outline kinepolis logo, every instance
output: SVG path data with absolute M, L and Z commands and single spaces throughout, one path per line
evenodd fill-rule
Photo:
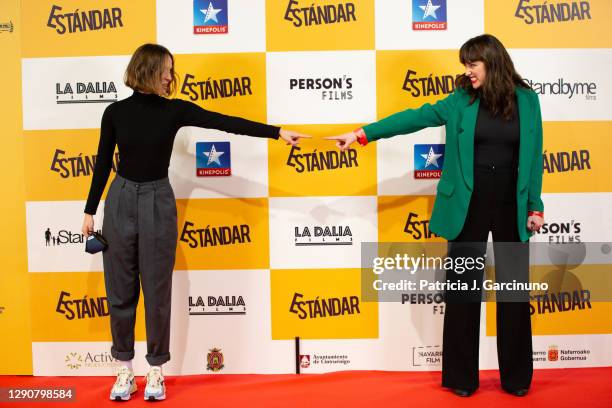
M 444 154 L 445 144 L 414 144 L 414 179 L 439 179 L 441 176 L 444 160 Z
M 93 31 L 118 28 L 123 26 L 122 13 L 122 9 L 117 7 L 102 9 L 95 9 L 84 11 L 77 9 L 73 12 L 68 12 L 62 13 L 63 7 L 56 5 L 52 5 L 47 23 L 47 27 L 54 29 L 59 34 Z
M 409 92 L 413 97 L 450 94 L 455 90 L 455 81 L 457 76 L 449 75 L 434 76 L 430 73 L 429 75 L 417 77 L 417 72 L 408 68 L 402 88 L 405 91 Z
M 67 367 L 71 369 L 78 369 L 82 367 L 87 368 L 119 367 L 120 362 L 107 352 L 93 353 L 89 352 L 85 353 L 70 352 L 65 356 L 64 360 Z
M 591 309 L 592 307 L 590 300 L 590 290 L 576 290 L 571 292 L 546 293 L 530 296 L 531 300 L 529 305 L 531 315 L 536 314 L 541 315 L 562 312 Z
M 357 159 L 358 154 L 356 149 L 351 149 L 340 152 L 336 149 L 317 152 L 317 148 L 312 152 L 307 152 L 301 153 L 303 148 L 296 146 L 292 146 L 289 153 L 286 165 L 295 168 L 295 171 L 299 173 L 308 172 L 334 170 L 345 168 L 359 167 Z
M 180 93 L 189 97 L 191 101 L 225 98 L 249 95 L 253 94 L 251 87 L 252 81 L 250 77 L 246 76 L 230 78 L 213 79 L 209 77 L 207 80 L 197 80 L 194 75 L 187 73 L 184 77 Z
M 318 78 L 289 78 L 289 89 L 293 91 L 297 90 L 302 91 L 312 91 L 312 90 L 320 92 L 321 101 L 336 101 L 353 100 L 353 95 L 352 91 L 353 85 L 353 79 L 344 74 L 343 76 Z
M 429 230 L 429 219 L 423 220 L 419 220 L 419 214 L 411 212 L 408 215 L 406 223 L 404 228 L 404 232 L 412 236 L 415 240 L 428 239 L 434 237 L 438 237 L 438 235 L 434 233 Z
M 76 82 L 56 83 L 56 104 L 93 103 L 110 103 L 118 101 L 118 95 L 116 87 L 113 81 L 105 82 Z
M 440 366 L 442 362 L 442 349 L 440 345 L 433 346 L 426 346 L 412 347 L 413 351 L 412 366 Z
M 82 298 L 70 300 L 71 293 L 63 291 L 61 290 L 56 308 L 56 312 L 64 315 L 67 320 L 72 320 L 76 317 L 78 319 L 104 317 L 109 315 L 109 311 L 107 298 L 105 297 L 90 298 L 86 295 Z
M 562 222 L 544 223 L 541 228 L 537 233 L 538 235 L 542 235 L 548 238 L 548 243 L 577 243 L 581 242 L 581 237 L 582 223 L 575 220 L 569 220 L 571 221 Z
M 594 82 L 569 82 L 562 78 L 560 78 L 554 82 L 537 82 L 525 78 L 525 80 L 534 91 L 539 95 L 556 95 L 567 96 L 568 99 L 572 99 L 575 96 L 582 95 L 586 98 L 584 99 L 593 101 L 597 99 L 597 84 Z
M 432 314 L 436 314 L 443 315 L 445 306 L 444 301 L 444 292 L 438 292 L 436 293 L 402 293 L 401 298 L 401 304 L 407 304 L 411 305 L 416 304 L 421 304 L 432 305 Z
M 295 246 L 310 246 L 343 245 L 353 245 L 353 239 L 351 230 L 349 226 L 335 225 L 333 226 L 296 226 L 294 230 L 294 236 Z
M 70 244 L 82 244 L 85 242 L 85 238 L 83 234 L 79 232 L 73 232 L 63 229 L 58 231 L 56 235 L 53 234 L 50 228 L 47 228 L 44 233 L 45 247 L 58 246 Z M 100 233 L 102 231 L 98 230 L 96 231 Z
M 196 142 L 196 175 L 199 177 L 226 176 L 231 176 L 231 153 L 230 142 Z
M 352 2 L 347 2 L 335 4 L 327 4 L 323 5 L 315 4 L 312 0 L 307 2 L 301 2 L 309 4 L 308 6 L 301 6 L 299 1 L 295 0 L 289 0 L 284 17 L 284 20 L 291 22 L 294 27 L 313 26 L 353 22 L 357 21 L 356 12 L 356 5 Z
M 360 314 L 359 305 L 360 301 L 358 296 L 351 296 L 332 298 L 322 299 L 318 296 L 313 299 L 307 300 L 301 300 L 305 295 L 295 292 L 288 312 L 296 314 L 299 319 L 309 319 L 333 317 Z
M 589 1 L 574 1 L 570 2 L 564 1 L 549 2 L 548 0 L 541 1 L 538 3 L 531 3 L 531 0 L 518 0 L 518 4 L 515 13 L 515 17 L 522 19 L 526 24 L 530 25 L 535 23 L 538 24 L 564 22 L 579 20 L 591 20 L 590 7 Z
M 241 296 L 232 295 L 233 296 L 189 296 L 189 315 L 246 315 L 246 304 L 244 298 Z
M 65 178 L 88 176 L 92 175 L 95 166 L 97 155 L 87 155 L 83 156 L 81 152 L 76 156 L 65 157 L 66 151 L 60 149 L 56 149 L 51 163 L 50 170 L 59 174 L 60 177 Z M 119 153 L 116 151 L 112 165 L 112 171 L 116 173 L 119 159 Z
M 412 26 L 413 30 L 447 30 L 447 9 L 446 0 L 413 0 L 412 14 L 413 20 Z
M 11 21 L 4 23 L 0 23 L 0 33 L 5 32 L 12 33 L 14 30 L 14 26 L 12 20 Z
M 194 0 L 193 7 L 194 16 L 193 33 L 196 34 L 224 34 L 228 33 L 228 0 Z
M 180 241 L 187 243 L 190 248 L 202 248 L 221 245 L 231 245 L 251 243 L 250 232 L 250 226 L 245 224 L 226 226 L 212 226 L 208 225 L 204 228 L 197 228 L 194 223 L 186 220 L 181 233 Z
M 580 171 L 591 169 L 590 158 L 590 151 L 585 149 L 580 150 L 555 152 L 549 152 L 545 150 L 543 154 L 543 169 L 545 173 L 556 173 Z

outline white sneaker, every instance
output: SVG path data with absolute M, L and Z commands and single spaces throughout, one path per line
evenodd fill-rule
M 144 400 L 163 400 L 166 398 L 165 389 L 164 378 L 159 367 L 152 367 L 146 376 L 146 385 L 144 395 Z
M 136 392 L 137 388 L 133 372 L 128 367 L 122 366 L 119 370 L 117 374 L 117 378 L 111 390 L 110 397 L 111 400 L 120 401 L 125 401 L 130 400 L 132 393 Z

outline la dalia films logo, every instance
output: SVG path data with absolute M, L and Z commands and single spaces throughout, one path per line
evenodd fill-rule
M 228 0 L 194 0 L 194 7 L 193 11 L 194 15 L 194 34 L 228 34 Z
M 200 177 L 231 176 L 231 159 L 230 142 L 196 142 L 196 175 Z
M 412 13 L 413 21 L 412 26 L 413 30 L 425 31 L 430 30 L 447 30 L 447 4 L 446 0 L 412 0 Z

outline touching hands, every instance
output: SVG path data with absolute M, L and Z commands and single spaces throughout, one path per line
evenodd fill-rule
M 301 138 L 311 138 L 311 136 L 299 133 L 300 132 L 290 131 L 292 130 L 281 129 L 279 133 L 280 138 L 285 141 L 287 145 L 291 145 L 294 146 L 298 144 Z
M 336 145 L 341 151 L 345 151 L 349 149 L 351 144 L 357 141 L 357 135 L 353 132 L 350 132 L 337 136 L 325 137 L 325 139 L 330 140 L 336 140 Z

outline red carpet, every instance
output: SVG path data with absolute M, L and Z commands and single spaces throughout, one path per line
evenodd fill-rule
M 217 408 L 224 407 L 242 408 L 255 407 L 450 407 L 458 406 L 483 407 L 511 407 L 524 406 L 561 408 L 566 407 L 612 407 L 612 367 L 602 368 L 535 370 L 532 389 L 526 397 L 520 398 L 506 394 L 500 389 L 497 371 L 482 371 L 480 377 L 480 388 L 471 398 L 461 398 L 440 387 L 440 372 L 380 372 L 366 371 L 300 375 L 212 375 L 167 377 L 168 397 L 166 401 L 155 403 L 165 407 L 194 408 L 204 406 Z M 92 408 L 121 405 L 127 407 L 149 406 L 153 403 L 142 401 L 143 391 L 142 377 L 137 380 L 139 389 L 130 401 L 121 403 L 108 400 L 108 393 L 113 380 L 111 377 L 54 377 L 0 376 L 0 387 L 15 386 L 28 387 L 75 386 L 77 398 L 74 403 L 0 403 L 4 407 L 77 407 L 88 406 Z

